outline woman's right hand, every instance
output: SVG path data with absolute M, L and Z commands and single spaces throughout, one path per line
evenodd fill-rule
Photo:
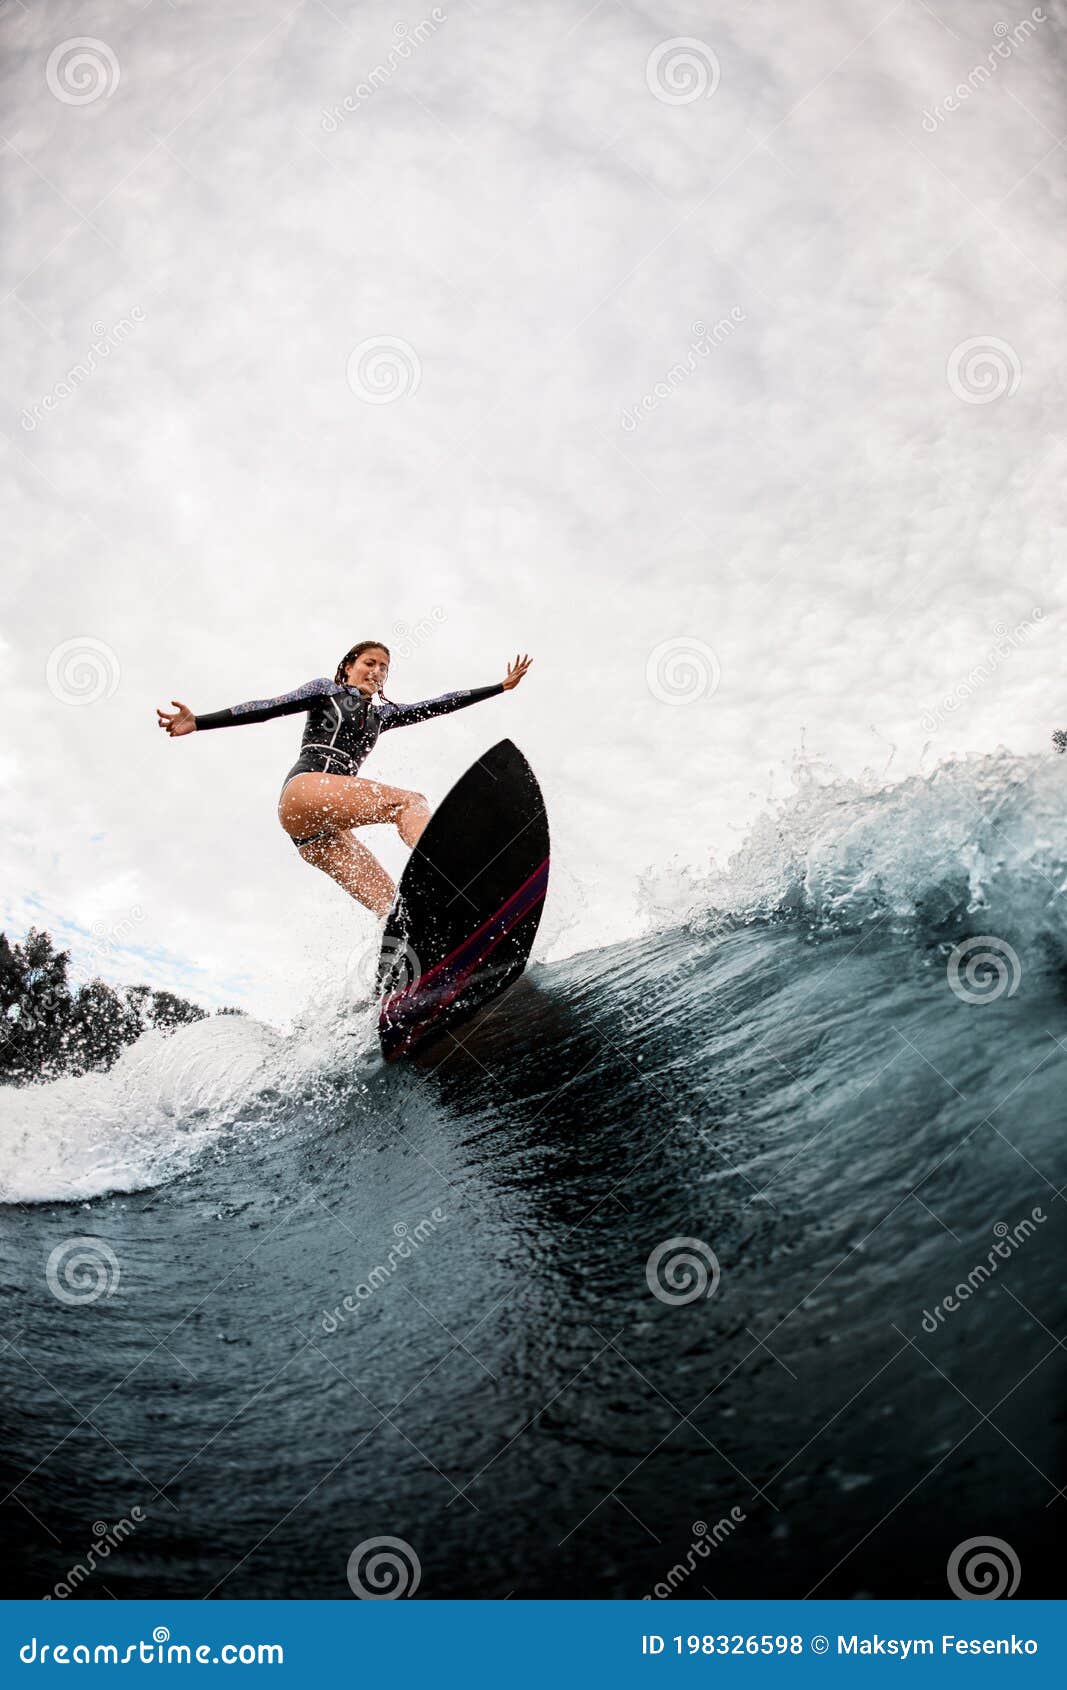
M 196 719 L 189 707 L 177 701 L 172 701 L 175 709 L 171 714 L 157 708 L 158 724 L 170 737 L 178 737 L 196 731 Z

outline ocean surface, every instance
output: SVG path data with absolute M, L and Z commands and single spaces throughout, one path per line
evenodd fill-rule
M 0 1094 L 1 1403 L 5 1594 L 61 1597 L 520 1597 L 879 1596 L 1062 1595 L 1065 1451 L 1066 760 L 995 755 L 892 784 L 842 781 L 811 767 L 724 867 L 648 877 L 646 936 L 532 968 L 477 1026 L 414 1065 L 382 1065 L 368 998 L 336 983 L 283 1034 L 247 1018 L 223 1017 L 140 1039 L 111 1072 Z

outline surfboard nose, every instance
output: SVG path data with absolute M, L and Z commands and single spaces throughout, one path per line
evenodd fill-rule
M 384 933 L 379 969 L 379 1038 L 386 1060 L 394 1060 L 462 1022 L 510 985 L 525 968 L 540 919 L 548 883 L 550 858 L 548 822 L 541 790 L 528 760 L 509 738 L 490 746 L 469 768 L 437 807 L 406 867 Z

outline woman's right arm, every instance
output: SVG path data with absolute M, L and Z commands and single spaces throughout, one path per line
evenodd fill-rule
M 196 731 L 259 722 L 308 710 L 314 700 L 339 689 L 328 678 L 318 678 L 289 693 L 274 698 L 247 702 L 217 712 L 197 715 L 178 701 L 172 701 L 177 709 L 174 714 L 157 709 L 159 724 L 173 738 Z

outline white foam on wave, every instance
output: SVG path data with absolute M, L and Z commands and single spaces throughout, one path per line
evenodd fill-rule
M 805 921 L 813 933 L 846 933 L 880 921 L 890 930 L 930 934 L 992 932 L 1022 947 L 1047 939 L 1067 955 L 1067 759 L 1056 755 L 1019 757 L 1000 752 L 943 763 L 929 773 L 891 783 L 841 778 L 825 766 L 798 759 L 789 793 L 759 816 L 740 849 L 722 863 L 713 860 L 707 870 L 678 868 L 642 878 L 642 899 L 645 916 L 657 927 L 791 916 Z
M 327 982 L 286 1035 L 249 1016 L 213 1016 L 168 1033 L 146 1031 L 108 1071 L 64 1078 L 40 1085 L 0 1088 L 0 1204 L 83 1200 L 108 1193 L 141 1190 L 165 1183 L 194 1165 L 224 1131 L 260 1121 L 294 1103 L 310 1099 L 325 1080 L 361 1068 L 374 1050 L 373 1025 L 367 1004 L 353 1004 L 345 982 Z
M 935 939 L 994 933 L 1035 959 L 1044 940 L 1067 957 L 1067 757 L 1015 757 L 1005 752 L 945 763 L 927 774 L 887 784 L 874 778 L 846 779 L 809 760 L 797 762 L 790 792 L 761 815 L 736 853 L 703 869 L 669 867 L 642 880 L 643 914 L 657 931 L 688 924 L 701 929 L 786 916 L 802 921 L 813 934 L 854 932 L 874 924 Z M 170 1034 L 147 1032 L 109 1071 L 25 1088 L 0 1087 L 0 1202 L 72 1201 L 163 1184 L 197 1163 L 224 1131 L 286 1115 L 339 1078 L 354 1085 L 377 1056 L 370 968 L 365 959 L 376 946 L 362 947 L 339 973 L 327 972 L 286 1034 L 246 1016 L 211 1017 Z M 558 931 L 547 925 L 540 954 L 564 952 L 580 890 L 568 887 Z

